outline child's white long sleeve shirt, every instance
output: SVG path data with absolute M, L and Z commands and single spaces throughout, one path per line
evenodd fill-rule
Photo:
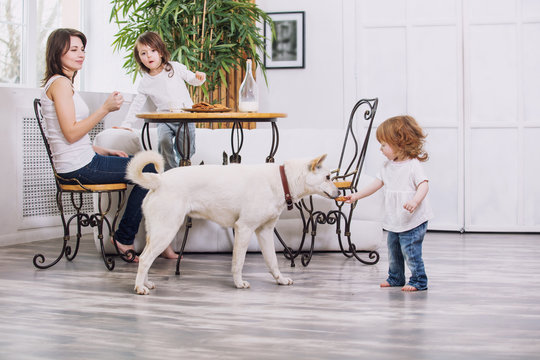
M 191 108 L 193 102 L 185 83 L 195 86 L 199 86 L 203 84 L 205 80 L 199 81 L 193 72 L 188 70 L 186 66 L 177 62 L 171 61 L 173 71 L 162 71 L 158 74 L 154 76 L 144 73 L 138 88 L 138 93 L 134 98 L 126 116 L 121 125 L 122 127 L 131 128 L 138 119 L 135 114 L 140 113 L 148 98 L 150 98 L 156 107 L 158 112 L 169 111 L 171 104 L 179 105 L 183 108 Z

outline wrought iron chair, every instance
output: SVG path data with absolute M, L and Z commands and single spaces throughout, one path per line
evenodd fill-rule
M 303 232 L 301 242 L 298 250 L 288 249 L 284 254 L 287 259 L 291 260 L 291 266 L 294 266 L 294 259 L 302 253 L 301 261 L 304 266 L 308 265 L 312 257 L 318 224 L 335 224 L 341 252 L 347 257 L 354 257 L 359 261 L 365 264 L 372 265 L 378 263 L 380 256 L 376 250 L 359 250 L 351 239 L 350 225 L 356 204 L 349 204 L 339 201 L 334 201 L 337 209 L 326 212 L 314 209 L 313 199 L 311 196 L 295 204 L 301 214 L 303 225 Z M 337 169 L 332 172 L 334 184 L 339 188 L 342 195 L 350 194 L 357 191 L 357 186 L 361 173 L 367 149 L 372 127 L 378 104 L 378 98 L 372 99 L 362 99 L 355 104 L 351 113 L 342 147 L 341 155 Z M 363 143 L 358 142 L 362 139 L 356 135 L 355 127 L 360 125 L 360 121 L 354 121 L 360 116 L 355 116 L 358 110 L 364 110 L 363 119 L 368 122 Z M 308 252 L 302 252 L 309 231 L 311 235 L 311 243 Z M 347 240 L 345 246 L 342 234 L 342 220 L 344 224 L 344 236 Z M 365 253 L 369 256 L 367 260 L 362 259 L 359 254 Z M 348 211 L 345 210 L 348 205 Z
M 115 265 L 115 261 L 113 257 L 106 255 L 103 240 L 103 224 L 105 223 L 108 228 L 110 234 L 114 235 L 117 219 L 125 201 L 125 192 L 128 186 L 124 183 L 100 184 L 82 184 L 76 179 L 65 179 L 58 175 L 54 165 L 51 150 L 43 128 L 43 120 L 40 99 L 34 99 L 34 110 L 37 121 L 53 172 L 57 189 L 56 196 L 56 201 L 61 218 L 64 232 L 62 250 L 56 259 L 48 264 L 44 265 L 45 261 L 45 256 L 41 254 L 36 254 L 33 259 L 34 266 L 40 269 L 46 269 L 53 266 L 65 255 L 67 260 L 72 261 L 76 256 L 78 252 L 81 236 L 81 229 L 86 226 L 97 227 L 101 248 L 101 254 L 104 262 L 107 269 L 112 271 Z M 97 212 L 90 214 L 81 211 L 83 207 L 83 194 L 95 194 L 94 200 L 97 200 Z M 64 211 L 63 198 L 64 193 L 69 194 L 70 200 L 75 212 L 67 221 Z M 112 204 L 111 193 L 118 193 L 118 202 L 114 219 L 112 225 L 106 216 L 110 212 Z M 116 241 L 114 243 L 117 253 L 124 261 L 129 262 L 134 261 L 136 253 L 131 249 L 125 253 L 120 253 Z M 70 224 L 76 218 L 77 230 L 76 242 L 74 248 L 68 243 L 70 239 Z M 108 203 L 105 208 L 102 199 L 103 194 L 107 194 Z

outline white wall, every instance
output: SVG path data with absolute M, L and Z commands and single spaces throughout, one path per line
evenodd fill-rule
M 465 217 L 466 229 L 484 231 L 538 231 L 540 222 L 540 183 L 538 179 L 540 167 L 537 157 L 540 153 L 538 138 L 540 131 L 540 2 L 532 0 L 501 0 L 492 2 L 478 0 L 473 2 L 464 2 L 463 15 L 464 22 L 465 104 L 465 184 L 466 190 Z
M 264 104 L 268 110 L 291 106 L 291 127 L 343 127 L 355 102 L 359 99 L 378 97 L 380 102 L 376 117 L 375 126 L 388 117 L 406 113 L 414 115 L 429 135 L 426 146 L 432 159 L 425 166 L 432 179 L 430 195 L 437 216 L 430 224 L 430 229 L 459 230 L 464 226 L 463 216 L 462 69 L 461 4 L 459 0 L 443 0 L 426 2 L 397 0 L 375 1 L 368 0 L 362 1 L 348 0 L 334 1 L 330 7 L 326 1 L 257 1 L 263 9 L 268 12 L 305 10 L 306 14 L 306 69 L 268 70 L 269 87 Z M 384 159 L 378 149 L 379 145 L 373 135 L 364 170 L 369 174 L 375 174 Z M 288 119 L 279 126 L 289 126 Z
M 280 128 L 343 128 L 354 103 L 362 97 L 380 97 L 376 125 L 389 116 L 407 112 L 415 116 L 428 132 L 427 148 L 432 158 L 425 166 L 432 178 L 430 193 L 437 217 L 430 224 L 431 229 L 490 231 L 540 231 L 540 165 L 536 158 L 540 151 L 538 139 L 540 132 L 540 70 L 540 2 L 535 0 L 337 0 L 332 2 L 307 0 L 259 0 L 258 4 L 267 12 L 305 11 L 306 45 L 305 69 L 268 70 L 268 89 L 260 76 L 260 111 L 286 112 L 289 117 L 279 122 Z M 0 245 L 60 235 L 58 228 L 21 229 L 19 225 L 19 155 L 18 120 L 22 112 L 32 115 L 31 100 L 40 92 L 36 89 L 0 88 L 0 101 L 4 140 L 0 144 L 5 174 L 0 192 Z M 89 41 L 86 65 L 81 74 L 86 90 L 104 92 L 115 90 L 133 94 L 137 89 L 121 67 L 123 57 L 110 49 L 115 29 L 108 22 L 110 5 L 107 0 L 84 2 L 93 13 L 84 22 Z M 383 159 L 378 150 L 378 143 L 372 138 L 365 167 L 366 174 L 375 174 Z M 91 103 L 99 104 L 104 94 L 85 94 Z

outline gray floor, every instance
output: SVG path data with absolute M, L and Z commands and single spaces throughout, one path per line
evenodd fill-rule
M 259 254 L 248 254 L 243 277 L 252 283 L 249 290 L 235 290 L 230 273 L 230 254 L 189 254 L 184 257 L 181 277 L 174 276 L 174 261 L 158 259 L 149 274 L 159 287 L 149 296 L 134 295 L 133 288 L 136 265 L 119 262 L 112 273 L 106 270 L 96 252 L 91 239 L 86 239 L 74 263 L 63 260 L 50 270 L 36 271 L 31 262 L 34 253 L 41 251 L 52 255 L 57 242 L 47 241 L 0 248 L 0 277 L 3 285 L 0 294 L 0 359 L 171 359 L 179 357 L 193 359 L 517 359 L 540 359 L 540 235 L 530 235 L 433 233 L 429 232 L 424 242 L 424 257 L 430 282 L 428 292 L 404 293 L 397 289 L 380 289 L 377 284 L 385 278 L 387 267 L 386 249 L 381 249 L 381 261 L 376 266 L 365 266 L 338 253 L 318 253 L 306 269 L 299 264 L 294 268 L 279 254 L 282 271 L 294 278 L 295 284 L 289 287 L 275 285 Z

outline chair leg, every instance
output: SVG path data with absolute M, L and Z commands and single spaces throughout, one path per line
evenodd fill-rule
M 108 205 L 106 210 L 104 211 L 102 207 L 102 193 L 98 193 L 98 211 L 100 212 L 94 214 L 95 220 L 95 226 L 97 226 L 98 234 L 98 238 L 100 243 L 100 247 L 102 258 L 106 267 L 110 271 L 114 270 L 115 264 L 115 260 L 111 256 L 107 256 L 105 251 L 103 231 L 103 223 L 105 222 L 108 228 L 109 232 L 111 232 L 111 227 L 107 218 L 106 219 L 106 215 L 110 209 L 111 201 L 111 193 L 107 191 L 108 201 Z
M 33 259 L 33 263 L 36 268 L 42 269 L 46 269 L 51 267 L 55 265 L 62 257 L 66 253 L 67 247 L 68 249 L 67 243 L 69 239 L 69 225 L 66 223 L 63 209 L 62 198 L 62 193 L 57 189 L 56 199 L 62 222 L 64 232 L 62 248 L 61 251 L 55 260 L 48 264 L 42 265 L 45 261 L 45 256 L 39 253 L 34 255 Z
M 180 276 L 180 264 L 188 237 L 190 228 L 192 227 L 192 221 L 191 217 L 187 217 L 184 235 L 181 247 L 178 258 L 177 257 L 176 268 L 175 274 Z
M 72 253 L 71 246 L 68 245 L 66 249 L 66 257 L 68 261 L 72 261 L 77 255 L 82 235 L 82 227 L 87 226 L 90 221 L 89 216 L 81 211 L 83 204 L 83 194 L 81 193 L 78 194 L 78 204 L 75 200 L 75 194 L 70 192 L 70 198 L 72 205 L 76 210 L 76 214 L 69 219 L 67 223 L 68 231 L 72 220 L 75 218 L 77 219 L 77 229 L 75 249 Z
M 274 233 L 282 245 L 284 249 L 284 254 L 285 258 L 291 261 L 291 267 L 295 267 L 294 257 L 295 258 L 296 257 L 293 253 L 292 249 L 288 246 L 285 243 L 276 228 L 274 228 Z
M 349 258 L 353 257 L 362 263 L 368 265 L 373 265 L 379 262 L 380 257 L 379 253 L 375 250 L 357 250 L 356 245 L 352 242 L 351 238 L 350 225 L 350 221 L 352 218 L 353 209 L 352 208 L 347 218 L 343 212 L 339 211 L 340 215 L 336 222 L 336 231 L 341 251 L 345 256 Z M 345 250 L 342 242 L 341 231 L 341 215 L 344 219 L 345 223 L 345 234 L 344 234 L 347 239 L 348 246 L 348 250 Z M 367 253 L 370 260 L 364 260 L 358 255 L 363 253 Z
M 316 217 L 312 216 L 311 216 L 308 222 L 308 227 L 310 223 L 311 225 L 311 241 L 310 248 L 308 252 L 302 254 L 301 261 L 303 266 L 306 267 L 308 266 L 312 258 L 314 249 L 314 245 L 317 232 L 317 222 Z M 316 216 L 316 213 L 312 214 Z M 301 251 L 301 248 L 299 248 L 299 251 Z M 301 246 L 302 244 L 303 246 L 303 240 L 302 242 Z

